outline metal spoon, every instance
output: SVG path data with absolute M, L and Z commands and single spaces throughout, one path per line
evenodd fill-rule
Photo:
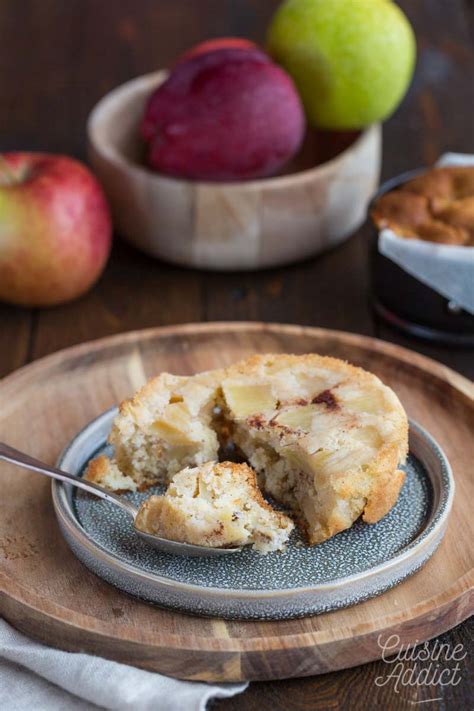
M 242 547 L 224 548 L 214 548 L 178 542 L 156 536 L 139 530 L 135 525 L 135 520 L 138 513 L 138 508 L 127 500 L 93 483 L 50 466 L 0 441 L 0 459 L 23 468 L 38 472 L 49 477 L 65 482 L 82 489 L 118 506 L 127 512 L 133 520 L 135 533 L 148 544 L 164 552 L 183 556 L 204 557 L 228 555 L 241 551 Z

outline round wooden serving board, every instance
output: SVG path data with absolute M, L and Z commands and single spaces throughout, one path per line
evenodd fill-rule
M 436 636 L 472 614 L 473 590 L 474 410 L 472 383 L 436 362 L 393 345 L 352 334 L 292 326 L 223 323 L 192 325 L 135 332 L 77 346 L 55 354 L 22 369 L 0 382 L 0 439 L 53 464 L 65 444 L 87 422 L 137 389 L 146 379 L 162 370 L 187 373 L 218 367 L 255 352 L 318 352 L 344 358 L 377 374 L 398 393 L 409 415 L 430 431 L 444 449 L 452 465 L 456 482 L 456 495 L 448 529 L 441 546 L 425 567 L 389 592 L 359 605 L 315 617 L 281 622 L 233 622 L 195 617 L 160 609 L 126 596 L 90 573 L 70 552 L 59 532 L 52 507 L 50 482 L 44 478 L 1 463 L 0 540 L 0 612 L 15 626 L 31 636 L 64 649 L 86 651 L 177 677 L 213 681 L 261 680 L 311 675 L 365 663 L 382 655 L 376 638 L 397 633 L 402 644 L 412 644 Z

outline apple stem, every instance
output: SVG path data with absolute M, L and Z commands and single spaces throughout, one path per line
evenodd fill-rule
M 19 182 L 17 177 L 4 157 L 0 153 L 0 177 L 4 180 L 6 185 L 14 185 Z

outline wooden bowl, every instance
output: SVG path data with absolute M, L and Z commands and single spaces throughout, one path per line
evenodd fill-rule
M 138 134 L 138 127 L 147 97 L 166 77 L 166 71 L 159 71 L 130 81 L 110 92 L 94 108 L 88 120 L 89 155 L 91 163 L 109 199 L 116 228 L 127 240 L 150 255 L 181 265 L 218 270 L 253 269 L 283 265 L 317 254 L 342 242 L 363 222 L 368 202 L 378 184 L 381 155 L 381 126 L 376 124 L 359 134 L 309 134 L 300 153 L 287 169 L 294 172 L 265 179 L 220 183 L 183 180 L 152 172 L 145 166 L 143 145 Z

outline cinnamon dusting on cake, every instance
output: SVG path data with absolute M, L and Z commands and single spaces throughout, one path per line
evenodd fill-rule
M 330 389 L 328 389 L 323 391 L 312 400 L 312 404 L 325 404 L 328 409 L 338 409 L 339 405 L 335 396 Z

